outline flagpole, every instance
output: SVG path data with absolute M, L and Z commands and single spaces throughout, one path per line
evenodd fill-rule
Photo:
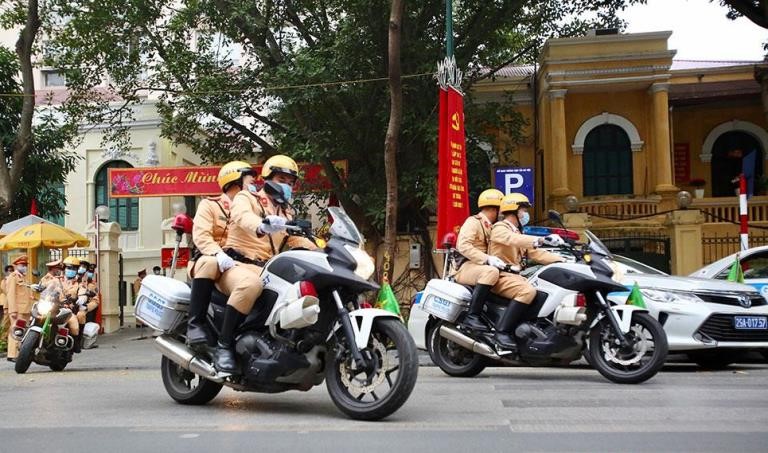
M 452 0 L 446 0 L 446 38 L 445 36 L 446 44 L 446 57 L 451 58 L 453 55 L 453 41 L 452 6 Z

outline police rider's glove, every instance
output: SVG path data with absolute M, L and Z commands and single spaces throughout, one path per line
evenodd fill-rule
M 260 234 L 270 234 L 285 230 L 286 226 L 286 219 L 280 216 L 274 215 L 269 215 L 265 217 L 264 222 L 258 227 L 257 232 Z
M 228 255 L 224 251 L 220 251 L 216 254 L 216 258 L 218 265 L 219 269 L 222 273 L 235 266 L 235 261 Z
M 503 269 L 506 267 L 506 263 L 502 260 L 499 258 L 495 256 L 489 255 L 486 261 L 486 264 L 495 267 L 499 269 Z
M 553 247 L 559 247 L 565 245 L 565 241 L 562 238 L 562 237 L 557 234 L 551 234 L 543 238 L 542 243 L 545 245 Z

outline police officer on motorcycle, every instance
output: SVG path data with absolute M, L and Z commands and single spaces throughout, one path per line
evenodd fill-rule
M 214 286 L 223 273 L 235 265 L 235 261 L 223 251 L 231 223 L 230 214 L 232 199 L 245 185 L 253 182 L 255 174 L 251 164 L 241 161 L 235 161 L 225 164 L 219 171 L 217 182 L 222 192 L 220 195 L 202 200 L 198 206 L 194 220 L 192 236 L 196 251 L 188 266 L 188 275 L 192 281 L 187 332 L 187 344 L 192 345 L 208 343 L 208 334 L 206 326 L 206 316 Z
M 264 163 L 261 173 L 266 185 L 271 184 L 280 194 L 272 190 L 258 189 L 253 182 L 244 183 L 243 190 L 234 196 L 231 213 L 233 223 L 226 240 L 225 250 L 238 264 L 224 272 L 219 281 L 219 286 L 229 297 L 214 359 L 214 364 L 217 370 L 232 373 L 237 371 L 237 364 L 233 346 L 234 330 L 251 310 L 262 291 L 261 273 L 264 266 L 271 257 L 279 253 L 284 242 L 290 248 L 302 247 L 315 250 L 315 245 L 307 239 L 287 235 L 285 229 L 287 222 L 293 219 L 293 211 L 290 207 L 293 188 L 299 177 L 298 166 L 294 160 L 284 155 L 275 155 Z
M 468 313 L 461 325 L 473 330 L 488 330 L 486 324 L 481 320 L 480 315 L 491 288 L 498 282 L 500 269 L 506 265 L 500 258 L 488 253 L 488 247 L 492 225 L 496 222 L 498 215 L 503 193 L 496 189 L 489 189 L 482 192 L 478 198 L 479 213 L 468 218 L 460 228 L 457 240 L 457 249 L 463 258 L 455 277 L 456 282 L 466 285 L 474 285 Z
M 524 257 L 545 265 L 565 261 L 561 256 L 537 248 L 544 244 L 558 247 L 565 243 L 559 235 L 553 234 L 544 238 L 522 234 L 521 230 L 530 220 L 529 210 L 532 206 L 527 197 L 520 193 L 511 193 L 503 198 L 500 205 L 502 219 L 491 228 L 489 254 L 498 257 L 504 262 L 518 268 L 522 267 Z M 491 291 L 511 301 L 498 322 L 495 339 L 503 348 L 515 349 L 514 331 L 536 296 L 536 289 L 523 277 L 515 273 L 502 271 L 497 282 Z

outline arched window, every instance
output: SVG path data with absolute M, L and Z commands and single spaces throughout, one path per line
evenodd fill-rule
M 108 179 L 108 168 L 132 168 L 132 165 L 124 161 L 111 161 L 101 167 L 97 172 L 95 178 L 95 196 L 96 206 L 105 205 L 109 206 L 110 210 L 110 220 L 118 222 L 124 231 L 134 231 L 138 229 L 139 215 L 139 198 L 109 198 L 110 182 Z
M 629 194 L 633 194 L 633 177 L 632 154 L 629 137 L 619 125 L 605 124 L 596 127 L 589 132 L 584 142 L 583 161 L 583 184 L 585 196 Z
M 744 131 L 730 131 L 722 134 L 716 139 L 712 148 L 711 174 L 712 178 L 712 196 L 717 197 L 734 196 L 738 187 L 738 183 L 731 182 L 742 172 L 753 181 L 753 189 L 751 194 L 754 194 L 754 181 L 758 181 L 763 174 L 763 162 L 764 156 L 762 146 L 756 137 Z

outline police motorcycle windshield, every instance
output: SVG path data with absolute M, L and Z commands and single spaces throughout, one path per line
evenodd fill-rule
M 590 231 L 586 229 L 585 234 L 589 240 L 589 249 L 593 256 L 591 266 L 594 272 L 604 275 L 608 277 L 613 277 L 615 272 L 615 267 L 612 259 L 612 255 L 610 251 L 601 240 Z
M 338 207 L 329 207 L 328 211 L 334 221 L 330 228 L 330 234 L 333 236 L 356 245 L 362 245 L 364 241 L 362 235 L 354 223 L 342 208 Z

